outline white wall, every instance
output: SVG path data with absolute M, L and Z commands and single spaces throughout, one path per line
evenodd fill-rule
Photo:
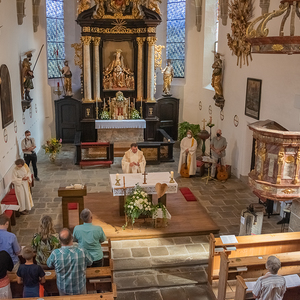
M 40 12 L 40 25 L 36 33 L 33 32 L 32 15 L 32 1 L 26 0 L 25 5 L 25 17 L 22 25 L 18 25 L 17 20 L 16 1 L 8 0 L 2 0 L 0 4 L 0 26 L 2 25 L 0 36 L 0 65 L 7 64 L 10 73 L 12 96 L 14 121 L 17 123 L 17 133 L 15 133 L 13 123 L 6 127 L 8 135 L 8 140 L 6 144 L 4 141 L 2 128 L 0 138 L 0 199 L 4 192 L 3 189 L 6 188 L 10 181 L 11 168 L 15 160 L 19 155 L 23 156 L 20 146 L 21 141 L 24 137 L 25 130 L 30 130 L 36 141 L 38 151 L 43 143 L 54 134 L 54 124 L 50 90 L 47 81 L 46 39 L 45 34 L 46 23 L 45 16 L 45 0 L 41 1 Z M 32 104 L 32 117 L 27 109 L 23 115 L 21 104 L 20 69 L 21 58 L 20 55 L 28 50 L 35 49 L 32 59 L 32 63 L 34 64 L 42 44 L 46 44 L 45 45 L 34 72 L 35 79 L 33 79 L 34 89 L 29 93 L 33 99 Z M 2 124 L 1 115 L 0 116 L 0 124 Z
M 220 25 L 219 44 L 219 51 L 223 56 L 225 66 L 223 87 L 225 100 L 224 115 L 224 121 L 220 121 L 220 109 L 214 105 L 213 95 L 214 91 L 207 87 L 211 77 L 213 58 L 213 47 L 214 21 L 213 17 L 214 1 L 206 0 L 203 4 L 203 13 L 202 28 L 201 32 L 197 32 L 195 22 L 195 14 L 193 1 L 187 1 L 186 18 L 186 78 L 179 83 L 174 80 L 172 84 L 172 95 L 181 99 L 180 114 L 183 120 L 192 123 L 200 123 L 202 119 L 210 120 L 208 109 L 211 104 L 213 121 L 216 125 L 213 129 L 213 135 L 217 128 L 221 128 L 228 142 L 226 162 L 232 165 L 232 170 L 235 175 L 247 175 L 250 170 L 252 143 L 252 132 L 248 129 L 247 124 L 255 122 L 255 119 L 245 116 L 245 102 L 247 78 L 256 78 L 262 80 L 262 86 L 260 120 L 273 119 L 289 130 L 300 130 L 299 114 L 300 110 L 294 108 L 294 100 L 296 95 L 300 95 L 300 89 L 299 80 L 300 76 L 299 61 L 300 57 L 296 55 L 271 55 L 253 54 L 253 61 L 247 66 L 240 68 L 236 65 L 236 56 L 232 56 L 231 51 L 227 45 L 227 33 L 230 33 L 231 20 L 229 18 L 227 26 Z M 259 0 L 255 0 L 254 18 L 262 14 L 259 5 Z M 278 31 L 278 22 L 270 22 L 270 32 L 275 35 Z M 271 1 L 270 10 L 278 10 L 279 1 Z M 233 120 L 235 114 L 239 117 L 239 126 L 235 128 Z M 296 23 L 296 33 L 300 35 L 300 25 L 297 18 Z M 165 17 L 163 17 L 164 22 L 159 27 L 159 32 L 165 33 L 160 27 L 166 27 Z M 165 42 L 162 36 L 158 34 L 158 45 Z M 202 101 L 202 111 L 198 107 L 198 100 Z M 184 94 L 180 94 L 180 85 L 184 87 Z

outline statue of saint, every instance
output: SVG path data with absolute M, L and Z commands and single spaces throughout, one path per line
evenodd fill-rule
M 162 70 L 163 76 L 163 82 L 164 80 L 163 87 L 163 91 L 164 95 L 170 95 L 171 83 L 173 79 L 174 75 L 174 70 L 172 64 L 171 66 L 171 61 L 169 58 L 167 61 L 167 66 Z
M 72 96 L 72 74 L 69 66 L 68 65 L 68 61 L 66 61 L 64 62 L 64 66 L 61 70 L 61 72 L 64 78 L 64 84 L 65 92 L 66 96 Z
M 34 88 L 32 79 L 34 78 L 33 73 L 33 72 L 31 69 L 31 65 L 32 51 L 29 51 L 25 53 L 26 57 L 23 61 L 22 64 L 22 81 L 23 85 L 24 97 L 25 100 L 30 102 L 33 100 L 30 96 L 30 90 Z
M 109 88 L 112 89 L 119 89 L 121 88 L 126 89 L 130 89 L 130 86 L 127 86 L 126 77 L 134 75 L 132 71 L 128 68 L 126 67 L 124 63 L 124 59 L 122 55 L 122 51 L 121 49 L 117 49 L 115 54 L 115 58 L 105 69 L 103 73 L 104 77 L 107 76 L 112 79 L 112 87 Z M 103 85 L 104 87 L 104 83 L 103 81 Z
M 213 70 L 211 86 L 212 85 L 215 90 L 214 100 L 223 99 L 222 77 L 222 74 L 223 64 L 219 53 L 216 53 L 214 62 L 212 66 Z

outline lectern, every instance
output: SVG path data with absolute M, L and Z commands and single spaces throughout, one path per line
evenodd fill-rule
M 87 190 L 85 185 L 82 189 L 68 189 L 64 187 L 59 188 L 58 191 L 58 196 L 63 198 L 62 199 L 62 207 L 63 227 L 65 228 L 69 228 L 69 217 L 68 204 L 71 203 L 77 203 L 79 206 L 78 215 L 79 219 L 79 223 L 82 224 L 83 223 L 81 219 L 80 218 L 80 213 L 84 208 L 84 196 L 88 195 L 87 194 Z

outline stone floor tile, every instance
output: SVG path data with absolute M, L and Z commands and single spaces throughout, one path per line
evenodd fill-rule
M 139 247 L 139 242 L 136 240 L 125 240 L 127 241 L 122 241 L 122 248 L 126 248 Z
M 189 287 L 184 287 L 187 297 L 187 299 L 192 300 L 215 300 L 215 297 L 212 292 L 209 291 L 207 287 L 197 286 L 187 286 Z
M 192 241 L 190 237 L 188 236 L 184 237 L 175 237 L 173 238 L 176 245 L 188 244 L 192 243 Z
M 194 244 L 192 245 L 187 245 L 185 246 L 187 249 L 189 253 L 198 253 L 205 252 L 205 250 L 203 246 L 201 245 L 203 244 Z
M 157 238 L 158 244 L 158 246 L 170 245 L 174 245 L 174 240 L 171 238 L 159 238 L 158 240 Z
M 112 249 L 118 249 L 122 248 L 122 241 L 111 241 L 111 245 Z
M 140 246 L 143 247 L 153 247 L 158 246 L 158 239 L 144 239 L 142 240 L 138 240 Z
M 169 255 L 169 253 L 166 247 L 150 247 L 149 249 L 151 256 L 164 256 Z
M 158 283 L 155 275 L 143 275 L 139 276 L 133 276 L 121 277 L 115 278 L 115 282 L 117 286 L 117 290 L 124 290 L 137 289 L 149 287 L 154 287 L 158 286 Z
M 145 247 L 143 248 L 131 248 L 132 256 L 135 257 L 150 257 L 149 249 Z
M 132 257 L 130 249 L 112 249 L 112 259 L 125 258 Z
M 208 243 L 209 241 L 209 236 L 205 235 L 202 235 L 198 236 L 191 236 L 192 242 L 195 243 Z
M 163 300 L 163 299 L 159 290 L 147 290 L 143 291 L 138 291 L 135 293 L 136 299 L 137 300 Z
M 223 211 L 221 206 L 207 206 L 206 208 L 208 212 L 222 212 Z
M 186 300 L 189 298 L 187 298 L 185 290 L 183 288 L 179 287 L 178 288 L 172 287 L 173 288 L 169 288 L 161 289 L 161 293 L 163 300 Z
M 168 246 L 167 248 L 170 255 L 181 255 L 188 254 L 188 252 L 185 246 L 186 245 L 181 245 L 183 246 Z

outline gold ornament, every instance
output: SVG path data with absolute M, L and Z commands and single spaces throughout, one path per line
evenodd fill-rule
M 90 44 L 92 37 L 90 36 L 82 36 L 81 39 L 82 43 L 86 46 L 88 46 Z
M 73 47 L 75 51 L 74 60 L 75 65 L 79 66 L 79 67 L 81 70 L 83 66 L 83 62 L 82 47 L 82 43 L 75 43 L 71 45 L 72 49 Z

